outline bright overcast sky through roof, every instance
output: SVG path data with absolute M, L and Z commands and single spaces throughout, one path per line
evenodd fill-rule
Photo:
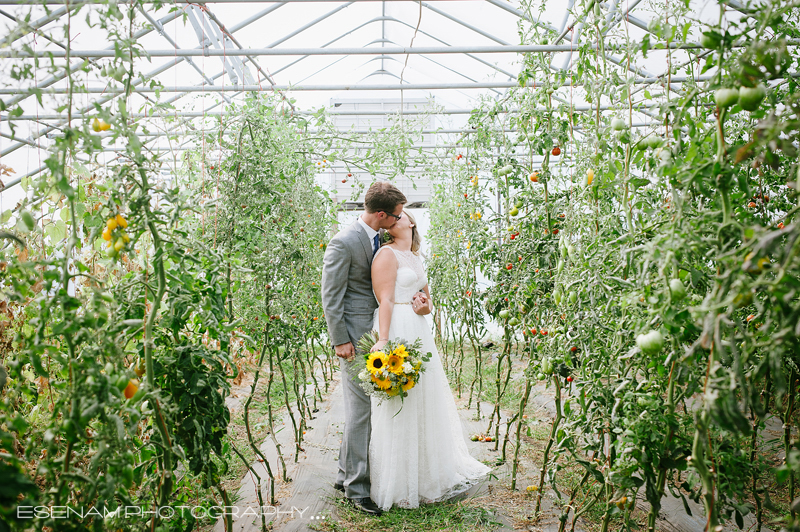
M 199 50 L 202 39 L 212 39 L 211 49 L 218 48 L 218 20 L 244 48 L 395 48 L 412 47 L 475 47 L 542 43 L 520 42 L 519 24 L 530 25 L 517 2 L 489 1 L 423 1 L 420 20 L 420 3 L 410 1 L 359 1 L 355 2 L 209 3 L 204 7 L 169 4 L 137 15 L 137 30 L 147 29 L 155 21 L 173 18 L 177 10 L 183 15 L 163 24 L 163 35 L 153 30 L 138 39 L 144 50 Z M 287 55 L 262 55 L 254 58 L 258 66 L 245 61 L 244 81 L 239 70 L 236 81 L 224 71 L 225 60 L 235 73 L 237 59 L 209 56 L 184 59 L 157 57 L 136 60 L 136 72 L 147 74 L 163 70 L 154 77 L 166 88 L 157 101 L 171 101 L 177 94 L 169 88 L 198 86 L 204 81 L 230 91 L 236 82 L 270 87 L 262 72 L 267 72 L 278 86 L 333 87 L 400 84 L 425 85 L 514 82 L 521 66 L 518 53 L 476 53 L 471 55 L 451 54 L 410 54 L 404 71 L 405 54 L 291 56 Z M 66 95 L 44 95 L 41 106 L 32 96 L 21 103 L 25 115 L 46 118 L 16 122 L 16 139 L 28 139 L 45 149 L 52 142 L 47 137 L 31 138 L 46 125 L 59 124 L 57 107 L 66 101 Z M 405 99 L 434 97 L 437 104 L 447 109 L 474 109 L 480 96 L 500 97 L 508 87 L 469 88 L 402 91 Z M 47 15 L 42 7 L 5 5 L 2 31 L 7 49 L 22 50 L 24 44 L 37 52 L 62 49 L 42 37 L 26 32 L 9 45 L 8 41 L 18 23 L 8 18 L 29 16 L 32 23 Z M 603 7 L 608 17 L 630 9 L 630 20 L 623 20 L 608 37 L 608 42 L 620 41 L 627 31 L 631 40 L 639 42 L 647 33 L 643 28 L 655 14 L 648 1 L 625 0 Z M 290 90 L 299 111 L 327 106 L 332 99 L 399 99 L 400 90 Z M 23 175 L 40 167 L 45 152 L 31 145 L 5 153 L 20 141 L 10 139 L 9 123 L 5 119 L 0 123 L 2 162 Z M 88 27 L 86 18 L 93 8 L 84 6 L 72 20 L 73 50 L 102 50 L 114 45 L 100 27 Z M 184 95 L 174 102 L 176 111 L 219 114 L 221 98 L 237 98 L 236 93 L 217 91 Z M 536 5 L 531 17 L 560 30 L 575 19 L 567 1 L 552 1 Z M 97 92 L 120 85 L 100 75 L 98 67 L 109 63 L 109 58 L 93 59 L 98 68 L 75 76 Z M 665 51 L 654 51 L 636 66 L 649 74 L 663 74 L 667 64 Z M 719 12 L 715 2 L 693 2 L 694 15 L 700 21 L 713 21 Z M 21 59 L 1 59 L 3 87 L 16 91 L 20 85 L 8 76 L 11 64 L 21 64 Z M 64 16 L 42 26 L 43 34 L 63 42 Z M 157 99 L 153 93 L 133 95 L 129 110 L 136 113 Z M 110 94 L 75 94 L 76 109 L 110 98 Z M 564 89 L 561 96 L 581 106 L 580 90 Z M 458 128 L 464 125 L 468 115 L 453 115 L 446 118 L 447 125 Z M 553 68 L 566 66 L 568 53 L 553 53 Z M 21 194 L 18 186 L 3 193 L 6 203 Z M 673 61 L 680 62 L 687 53 L 673 51 Z M 569 45 L 573 33 L 569 32 L 559 44 Z M 690 31 L 697 36 L 703 28 L 699 24 Z M 158 129 L 159 119 L 151 120 L 151 129 Z M 161 129 L 174 131 L 175 126 L 160 124 Z M 7 103 L 14 95 L 5 93 L 2 97 Z M 51 87 L 67 88 L 62 80 Z M 228 41 L 225 51 L 238 48 Z M 158 142 L 161 147 L 171 146 L 167 140 Z M 584 9 L 579 2 L 577 14 Z

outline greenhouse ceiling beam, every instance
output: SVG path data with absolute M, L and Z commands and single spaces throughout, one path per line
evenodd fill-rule
M 557 32 L 556 28 L 539 20 L 533 20 L 530 18 L 523 12 L 511 6 L 505 0 L 485 0 L 489 3 L 520 18 L 529 22 L 535 25 L 540 26 L 550 31 Z
M 390 60 L 400 64 L 400 60 L 391 56 L 379 56 L 369 59 L 361 65 L 364 66 L 373 61 L 380 60 L 381 62 L 381 69 L 365 76 L 362 80 L 375 75 L 388 75 L 397 79 L 400 80 L 400 77 L 395 74 L 385 70 L 384 60 Z M 465 79 L 473 83 L 479 83 L 479 81 L 461 72 L 435 60 L 425 55 L 420 56 L 420 57 L 433 63 L 439 67 Z M 497 89 L 491 88 L 490 90 L 498 94 L 502 94 Z
M 460 144 L 445 144 L 435 145 L 417 145 L 409 146 L 408 150 L 415 150 L 420 149 L 429 150 L 448 149 L 446 150 L 457 149 L 465 150 L 467 147 Z M 200 146 L 188 146 L 183 145 L 174 147 L 157 147 L 143 148 L 143 151 L 157 152 L 184 151 L 196 149 L 200 149 Z M 111 146 L 96 150 L 99 152 L 113 152 L 117 153 L 129 151 L 127 147 L 109 147 Z M 522 157 L 545 158 L 541 155 L 528 152 L 510 154 L 514 157 Z M 371 150 L 375 146 L 367 145 L 362 145 L 352 150 Z M 349 168 L 346 166 L 334 166 L 331 168 Z M 505 157 L 509 157 L 509 153 L 505 153 Z
M 132 90 L 137 93 L 163 93 L 178 92 L 182 93 L 235 94 L 243 92 L 263 92 L 275 90 L 290 92 L 317 91 L 428 90 L 452 90 L 506 88 L 521 87 L 517 81 L 496 82 L 458 83 L 444 83 L 440 84 L 426 83 L 415 84 L 409 83 L 398 84 L 330 85 L 276 85 L 272 87 L 263 87 L 259 85 L 217 86 L 200 85 L 153 87 L 139 86 Z M 73 90 L 73 94 L 122 94 L 126 90 L 121 87 L 92 87 L 79 90 Z M 672 81 L 681 83 L 689 81 L 700 82 L 714 79 L 713 73 L 697 76 L 673 76 Z M 634 78 L 630 83 L 634 85 L 650 85 L 664 80 L 661 76 Z M 69 87 L 60 87 L 46 90 L 36 89 L 35 92 L 45 95 L 69 94 Z M 35 90 L 30 89 L 19 89 L 5 88 L 0 90 L 0 95 L 14 94 Z M 567 81 L 555 86 L 564 88 L 573 87 L 582 87 L 583 83 L 573 84 Z M 799 78 L 800 73 L 792 72 L 781 78 L 774 79 Z M 542 86 L 541 82 L 529 82 L 529 86 Z M 620 107 L 609 106 L 608 109 L 615 109 Z M 13 119 L 6 116 L 1 120 Z
M 143 50 L 144 54 L 151 57 L 188 57 L 261 56 L 347 55 L 378 55 L 382 54 L 405 55 L 436 54 L 495 53 L 512 53 L 516 54 L 527 53 L 568 52 L 578 47 L 594 50 L 600 46 L 596 43 L 577 43 L 573 45 L 518 45 L 496 46 L 441 46 L 382 48 L 256 48 L 236 50 L 204 49 L 161 49 Z M 67 52 L 56 50 L 29 52 L 25 51 L 0 50 L 0 58 L 64 58 Z M 115 50 L 105 50 L 72 50 L 69 57 L 82 58 L 116 58 Z M 676 50 L 689 50 L 704 49 L 699 43 L 670 43 L 665 48 Z M 788 39 L 787 44 L 793 46 L 800 45 L 800 39 Z M 739 48 L 748 46 L 747 42 L 732 45 Z M 630 43 L 635 47 L 640 43 Z
M 216 118 L 229 116 L 228 113 L 216 111 L 177 111 L 162 115 L 143 113 L 129 113 L 127 117 L 137 119 L 156 119 L 193 118 Z M 21 115 L 17 117 L 10 118 L 6 115 L 0 115 L 0 122 L 19 121 L 54 120 L 62 120 L 64 115 L 54 114 L 52 115 Z M 402 115 L 470 115 L 475 110 L 467 109 L 446 109 L 438 112 L 424 111 L 404 110 Z M 331 116 L 375 116 L 396 115 L 397 111 L 342 111 L 327 113 Z M 593 112 L 599 109 L 595 106 L 575 106 L 571 109 L 575 112 Z M 73 119 L 94 118 L 94 114 L 73 113 Z M 620 106 L 600 105 L 599 110 L 619 110 L 624 108 Z M 508 114 L 515 114 L 521 112 L 517 108 L 507 111 L 500 111 L 497 113 Z M 544 107 L 537 107 L 532 109 L 525 109 L 531 111 L 543 112 L 551 110 Z M 315 113 L 309 111 L 297 113 L 303 116 L 309 116 Z M 635 113 L 642 112 L 634 109 Z M 715 105 L 710 102 L 709 107 Z
M 235 32 L 253 23 L 286 4 L 286 2 L 282 1 L 261 11 L 233 26 L 230 31 Z M 166 63 L 144 75 L 142 79 L 132 82 L 136 86 L 146 82 L 172 67 L 176 66 L 186 58 L 179 57 L 170 62 Z M 102 98 L 81 110 L 82 113 L 92 109 L 95 104 L 102 105 L 116 98 L 119 94 L 113 94 L 107 97 Z M 38 85 L 39 88 L 47 87 L 67 77 L 65 74 L 57 76 L 52 76 Z M 181 16 L 182 10 L 175 11 L 158 20 L 163 25 Z M 0 151 L 0 158 L 24 146 L 24 143 L 18 143 Z M 31 92 L 11 99 L 5 106 L 9 107 L 31 96 L 35 92 Z M 53 131 L 56 127 L 49 127 L 31 136 L 28 140 L 34 140 Z M 152 32 L 156 28 L 151 27 L 140 30 L 133 37 L 138 39 Z M 73 72 L 79 70 L 85 66 L 85 61 L 71 69 Z M 113 49 L 113 46 L 108 48 Z
M 5 15 L 14 19 L 20 26 L 14 30 L 6 37 L 0 41 L 0 48 L 9 46 L 19 39 L 27 35 L 32 31 L 36 31 L 45 25 L 59 18 L 63 15 L 67 13 L 67 7 L 62 7 L 51 12 L 46 16 L 39 19 L 30 24 L 26 23 L 20 23 L 19 20 L 11 15 Z M 69 10 L 76 10 L 86 4 L 83 2 L 78 2 L 69 6 Z
M 177 50 L 181 48 L 178 45 L 164 30 L 164 26 L 156 20 L 140 6 L 139 7 L 140 11 L 164 39 Z M 197 72 L 202 76 L 200 77 L 206 81 L 204 82 L 213 85 L 214 82 L 206 76 L 204 72 L 190 57 L 186 57 L 184 60 Z M 229 104 L 230 100 L 228 100 Z
M 66 78 L 68 74 L 58 74 L 60 75 L 51 76 L 37 85 L 37 89 L 44 89 Z M 5 103 L 5 107 L 9 108 L 28 98 L 36 92 L 32 91 L 22 94 L 18 92 L 16 96 Z M 5 156 L 26 145 L 20 142 L 9 147 L 0 152 L 0 157 Z M 175 11 L 158 20 L 163 24 L 171 21 L 177 18 L 181 15 L 181 11 Z M 138 39 L 152 32 L 155 28 L 143 28 L 134 34 L 134 39 Z M 48 127 L 43 131 L 32 135 L 28 140 L 32 141 L 54 130 L 54 127 Z M 69 73 L 75 72 L 83 69 L 86 65 L 87 61 L 83 61 L 74 66 L 68 66 Z M 95 103 L 104 103 L 116 97 L 116 94 Z M 93 104 L 84 108 L 82 112 L 92 108 Z M 113 49 L 113 44 L 109 49 Z
M 462 26 L 468 29 L 502 45 L 510 45 L 510 43 L 492 35 L 472 25 L 467 23 L 459 18 L 449 14 L 437 8 L 426 2 L 422 2 L 422 4 L 425 8 Z
M 406 26 L 415 31 L 416 27 L 392 16 L 381 16 L 366 22 L 346 32 L 325 44 L 321 45 L 323 49 L 344 37 L 372 23 L 388 21 L 395 22 Z M 515 75 L 477 56 L 467 53 L 464 55 L 489 67 L 507 76 L 511 79 L 515 79 Z M 274 71 L 273 75 L 276 75 L 283 71 L 312 56 L 307 55 L 301 57 L 294 61 Z M 437 41 L 446 46 L 451 46 L 449 43 L 425 31 L 420 29 L 419 33 Z
M 328 18 L 354 2 L 350 2 L 331 11 L 313 20 L 267 45 L 267 48 L 273 48 L 310 28 Z M 252 18 L 247 20 L 231 28 L 230 33 L 233 33 L 253 22 Z M 173 103 L 185 96 L 191 94 L 191 92 L 185 92 L 175 96 L 165 102 L 169 104 Z M 216 80 L 224 75 L 225 71 L 224 69 L 210 78 Z M 271 77 L 267 77 L 268 81 L 274 86 L 273 79 L 282 69 L 274 72 Z M 253 56 L 247 56 L 242 62 L 243 66 L 248 60 L 253 61 Z M 266 10 L 259 15 L 263 16 L 269 13 L 271 10 Z M 196 85 L 196 89 L 204 85 Z M 219 104 L 215 104 L 212 108 L 216 107 Z M 285 5 L 284 1 L 281 5 Z

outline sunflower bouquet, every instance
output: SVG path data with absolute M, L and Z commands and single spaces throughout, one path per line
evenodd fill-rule
M 373 330 L 365 334 L 358 343 L 358 348 L 364 353 L 365 367 L 358 375 L 361 386 L 367 395 L 374 395 L 382 400 L 398 396 L 402 399 L 408 395 L 408 391 L 416 385 L 425 368 L 423 363 L 430 360 L 432 353 L 421 354 L 420 350 L 421 342 L 418 338 L 413 344 L 403 340 L 389 341 L 381 351 L 369 352 L 372 347 L 378 340 L 379 336 L 377 332 Z

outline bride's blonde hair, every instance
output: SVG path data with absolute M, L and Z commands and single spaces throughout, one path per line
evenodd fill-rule
M 412 237 L 411 250 L 414 254 L 418 254 L 418 252 L 421 246 L 421 238 L 420 234 L 415 217 L 408 211 L 404 209 L 403 213 L 407 216 L 413 227 L 411 227 L 412 233 Z M 394 241 L 393 237 L 387 232 L 385 234 L 385 244 L 389 244 Z

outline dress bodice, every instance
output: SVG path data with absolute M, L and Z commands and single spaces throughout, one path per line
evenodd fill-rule
M 420 256 L 410 251 L 402 251 L 386 246 L 380 247 L 379 253 L 387 248 L 393 251 L 398 262 L 395 289 L 395 304 L 405 304 L 410 303 L 414 295 L 428 284 L 427 278 Z

